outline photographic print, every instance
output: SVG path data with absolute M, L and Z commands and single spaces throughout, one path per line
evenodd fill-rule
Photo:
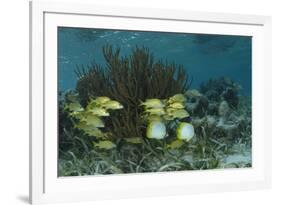
M 252 36 L 246 36 L 140 31 L 82 28 L 58 27 L 58 148 L 58 177 L 73 176 L 120 174 L 176 171 L 244 168 L 252 166 L 251 113 L 252 77 Z

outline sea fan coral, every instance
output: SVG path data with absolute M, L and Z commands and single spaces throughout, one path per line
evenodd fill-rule
M 164 99 L 179 93 L 184 93 L 189 87 L 192 82 L 182 65 L 176 65 L 175 63 L 163 62 L 162 60 L 154 61 L 153 56 L 147 48 L 135 47 L 129 56 L 120 56 L 120 47 L 114 50 L 112 46 L 108 45 L 103 48 L 103 54 L 106 61 L 106 67 L 96 64 L 89 66 L 87 70 L 83 67 L 78 68 L 76 72 L 78 77 L 77 88 L 76 88 L 82 105 L 86 106 L 90 98 L 100 96 L 107 96 L 121 103 L 125 108 L 114 114 L 108 119 L 109 123 L 107 123 L 114 136 L 118 138 L 129 137 L 141 137 L 145 136 L 145 130 L 141 116 L 142 108 L 138 105 L 147 99 L 152 98 Z

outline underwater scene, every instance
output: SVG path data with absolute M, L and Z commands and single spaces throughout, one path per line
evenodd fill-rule
M 252 37 L 246 36 L 183 33 L 117 30 L 85 28 L 58 27 L 58 176 L 76 176 L 156 172 L 199 170 L 239 168 L 252 167 L 251 113 L 252 65 Z

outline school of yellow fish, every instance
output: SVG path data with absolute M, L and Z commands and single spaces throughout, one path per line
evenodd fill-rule
M 168 148 L 179 148 L 184 142 L 188 142 L 194 135 L 194 127 L 189 123 L 183 120 L 189 117 L 189 114 L 185 108 L 186 97 L 182 94 L 177 94 L 169 98 L 162 100 L 154 98 L 155 99 L 148 99 L 140 104 L 143 108 L 143 119 L 147 122 L 146 132 L 146 136 L 151 139 L 163 139 L 168 136 L 166 127 L 172 121 L 177 123 L 175 132 L 176 132 L 177 139 L 168 145 Z M 70 115 L 79 120 L 75 127 L 84 131 L 87 135 L 95 137 L 99 139 L 99 141 L 94 143 L 95 147 L 103 149 L 111 149 L 117 146 L 111 141 L 106 139 L 108 133 L 104 133 L 101 128 L 105 127 L 102 117 L 110 117 L 110 110 L 116 110 L 123 109 L 123 107 L 118 101 L 110 99 L 109 97 L 103 96 L 91 99 L 85 108 L 82 107 L 76 98 L 71 94 L 68 98 L 70 102 L 65 105 L 65 109 L 70 110 Z M 126 142 L 138 144 L 142 143 L 142 139 L 134 137 L 132 138 L 125 138 Z

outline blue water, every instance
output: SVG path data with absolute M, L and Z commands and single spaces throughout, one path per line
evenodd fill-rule
M 252 65 L 251 60 L 251 45 L 252 39 L 248 36 L 237 36 L 175 33 L 151 32 L 127 31 L 95 29 L 71 28 L 60 27 L 58 31 L 58 53 L 59 91 L 65 91 L 71 89 L 75 89 L 77 78 L 74 71 L 78 66 L 85 66 L 89 65 L 93 62 L 105 65 L 105 62 L 102 53 L 102 47 L 108 43 L 121 48 L 121 55 L 125 55 L 131 52 L 132 48 L 136 46 L 143 46 L 148 47 L 156 59 L 160 58 L 166 60 L 175 62 L 178 64 L 183 64 L 189 75 L 193 77 L 192 88 L 198 88 L 201 83 L 211 78 L 217 78 L 223 76 L 229 77 L 242 86 L 241 95 L 251 95 L 251 69 Z

